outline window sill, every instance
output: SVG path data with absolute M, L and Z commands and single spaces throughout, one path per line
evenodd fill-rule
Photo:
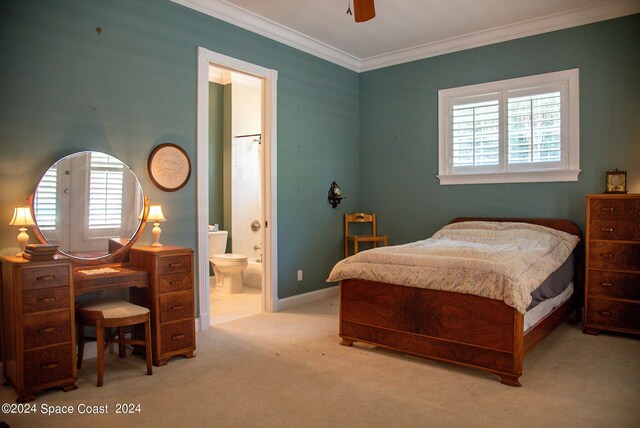
M 549 182 L 578 181 L 578 176 L 581 170 L 563 170 L 561 171 L 536 171 L 528 172 L 506 173 L 472 174 L 442 175 L 437 176 L 440 181 L 440 185 L 478 184 L 511 183 Z

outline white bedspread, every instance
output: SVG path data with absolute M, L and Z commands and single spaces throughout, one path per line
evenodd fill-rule
M 338 262 L 331 272 L 327 281 L 332 282 L 352 278 L 356 278 L 402 285 L 472 294 L 500 300 L 524 314 L 531 301 L 531 293 L 553 272 L 564 262 L 578 242 L 579 238 L 570 234 L 541 226 L 525 223 L 472 221 L 447 225 L 428 239 L 398 246 L 381 247 L 361 252 Z

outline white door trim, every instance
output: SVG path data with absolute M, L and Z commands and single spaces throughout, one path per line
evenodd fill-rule
M 209 210 L 209 191 L 208 187 L 209 155 L 209 67 L 211 63 L 220 67 L 252 75 L 263 79 L 262 89 L 263 93 L 262 124 L 263 170 L 262 185 L 263 205 L 263 256 L 266 263 L 263 263 L 263 296 L 262 309 L 266 312 L 273 312 L 277 307 L 277 158 L 277 71 L 266 68 L 230 57 L 198 47 L 197 87 L 197 141 L 196 162 L 197 184 L 197 234 L 198 256 L 197 267 L 198 275 L 199 311 L 199 330 L 209 329 L 210 319 L 208 232 Z

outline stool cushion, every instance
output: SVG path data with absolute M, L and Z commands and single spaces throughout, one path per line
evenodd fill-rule
M 79 309 L 82 311 L 87 311 L 102 312 L 104 319 L 113 319 L 129 317 L 149 313 L 149 309 L 129 302 L 125 300 L 116 298 L 104 298 L 98 300 L 92 301 L 82 305 Z

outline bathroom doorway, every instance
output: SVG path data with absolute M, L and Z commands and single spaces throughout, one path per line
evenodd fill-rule
M 262 199 L 261 194 L 262 182 L 262 104 L 261 100 L 263 79 L 233 70 L 225 69 L 210 63 L 209 70 L 209 97 L 210 101 L 209 120 L 210 143 L 209 148 L 209 220 L 211 245 L 208 250 L 213 274 L 210 278 L 210 293 L 211 325 L 216 325 L 262 312 Z M 236 260 L 236 270 L 242 270 L 234 280 L 233 291 L 228 283 L 232 279 L 220 270 L 216 252 L 225 253 Z
M 275 100 L 277 72 L 200 48 L 198 52 L 198 152 L 197 160 L 198 176 L 198 249 L 199 329 L 204 330 L 212 325 L 264 311 L 272 312 L 277 300 L 276 285 L 276 185 L 275 145 L 276 105 Z M 228 231 L 226 252 L 245 256 L 248 264 L 241 274 L 244 285 L 239 293 L 220 293 L 223 289 L 210 274 L 214 272 L 209 262 L 209 227 Z

